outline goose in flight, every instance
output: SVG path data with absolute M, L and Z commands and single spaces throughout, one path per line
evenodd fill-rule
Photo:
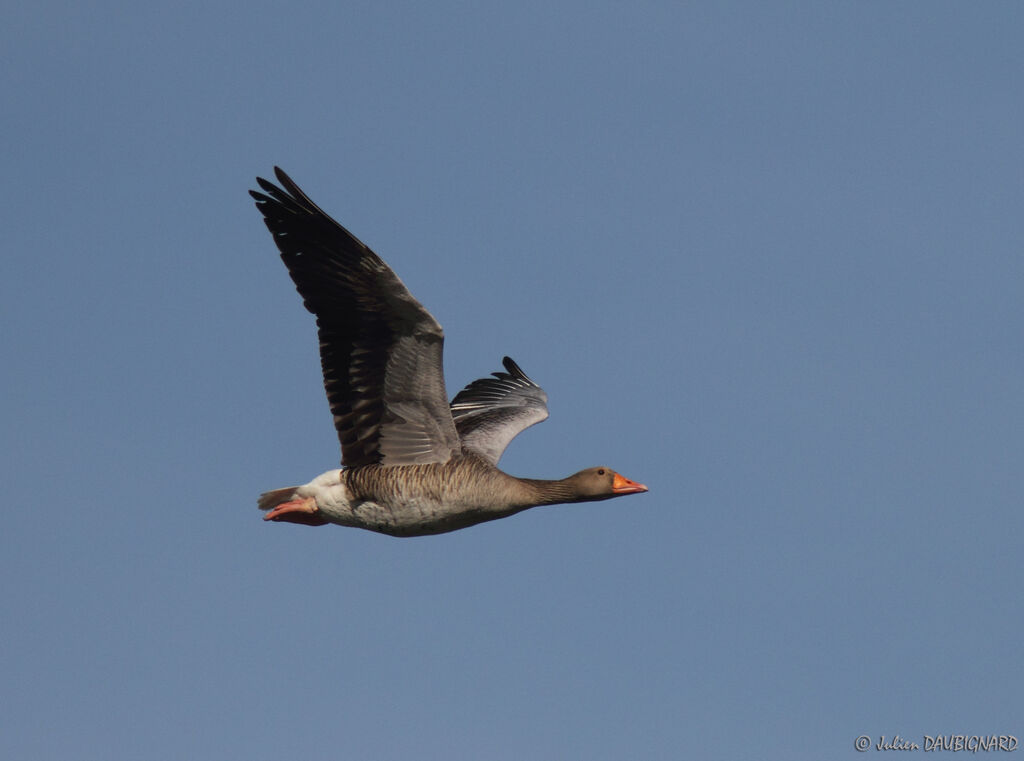
M 502 359 L 505 371 L 471 382 L 448 404 L 442 366 L 443 332 L 439 323 L 416 299 L 382 259 L 319 208 L 281 169 L 274 167 L 278 185 L 257 177 L 261 191 L 250 191 L 307 309 L 316 316 L 324 384 L 342 452 L 342 468 L 329 470 L 304 485 L 266 491 L 257 501 L 267 520 L 316 526 L 331 523 L 398 536 L 417 536 L 441 533 L 508 516 L 534 506 L 602 500 L 647 491 L 647 487 L 604 467 L 591 467 L 561 480 L 517 479 L 496 467 L 507 445 L 518 433 L 548 417 L 546 393 L 509 357 Z

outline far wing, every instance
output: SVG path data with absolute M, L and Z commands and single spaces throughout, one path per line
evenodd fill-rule
M 543 389 L 530 379 L 512 359 L 506 356 L 502 360 L 507 372 L 492 373 L 493 377 L 480 379 L 471 383 L 456 395 L 450 406 L 453 419 L 464 448 L 473 452 L 496 464 L 511 440 L 528 427 L 548 418 L 547 396 Z

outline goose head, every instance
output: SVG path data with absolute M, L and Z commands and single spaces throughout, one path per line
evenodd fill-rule
M 597 466 L 580 471 L 565 479 L 567 483 L 581 500 L 591 501 L 607 499 L 623 495 L 647 492 L 648 488 L 642 484 L 626 478 L 610 468 L 603 466 Z

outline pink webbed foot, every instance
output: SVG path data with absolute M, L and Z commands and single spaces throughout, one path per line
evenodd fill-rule
M 314 497 L 308 497 L 293 500 L 279 504 L 264 515 L 264 520 L 289 522 L 306 525 L 315 526 L 326 525 L 328 522 L 320 514 Z

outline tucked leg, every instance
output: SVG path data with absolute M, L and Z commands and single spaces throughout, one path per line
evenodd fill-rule
M 320 514 L 314 497 L 308 497 L 293 500 L 279 504 L 264 515 L 264 520 L 279 521 L 315 526 L 326 525 L 328 522 Z

